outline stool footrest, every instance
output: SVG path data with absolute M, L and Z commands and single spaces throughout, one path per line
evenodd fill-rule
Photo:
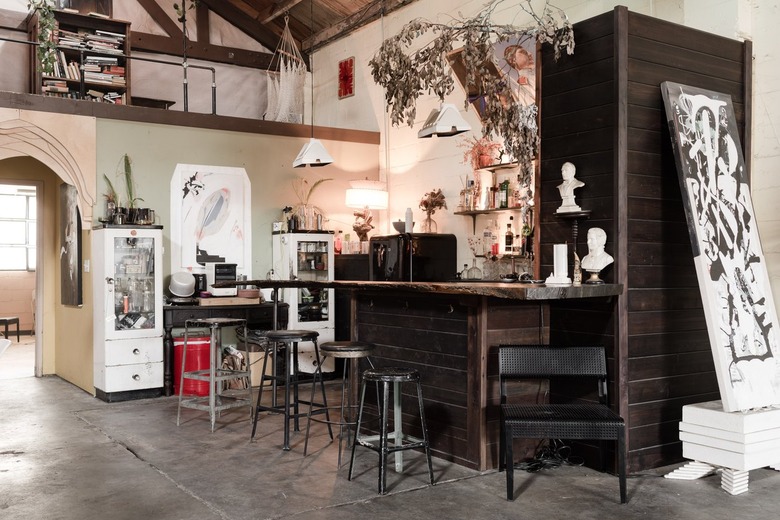
M 223 369 L 219 369 L 215 371 L 214 381 L 222 381 L 240 378 L 250 378 L 250 372 L 246 371 Z M 186 379 L 190 379 L 204 381 L 210 381 L 210 371 L 207 369 L 188 372 L 185 372 L 183 376 Z
M 237 407 L 247 406 L 251 404 L 251 400 L 246 398 L 227 396 L 223 395 L 216 398 L 220 401 L 229 400 L 231 402 L 222 402 L 214 406 L 214 412 Z M 184 407 L 205 411 L 210 411 L 209 396 L 202 396 L 200 397 L 186 398 L 181 400 L 181 406 Z

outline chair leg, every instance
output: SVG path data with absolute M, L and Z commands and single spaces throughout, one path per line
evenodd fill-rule
M 321 369 L 322 363 L 324 363 L 324 358 L 321 358 L 319 353 L 317 339 L 313 341 L 315 349 L 315 357 L 320 376 L 319 380 L 322 398 L 322 405 L 324 409 L 330 439 L 333 440 L 333 433 L 330 418 L 326 395 L 326 390 L 324 384 L 324 376 Z M 313 384 L 316 384 L 317 379 L 316 377 L 317 369 L 315 371 Z M 310 411 L 313 404 L 313 394 L 310 404 Z
M 625 429 L 624 427 L 619 430 L 617 443 L 618 455 L 620 495 L 621 504 L 627 503 L 626 490 L 626 457 L 625 434 Z
M 267 366 L 269 353 L 272 349 L 274 353 L 274 358 L 273 363 L 276 364 L 276 352 L 277 344 L 272 342 L 274 346 L 270 348 L 266 348 L 265 350 L 258 394 L 253 419 L 253 424 L 250 441 L 254 439 L 256 431 L 259 414 L 259 410 L 258 409 L 261 404 L 263 391 L 265 384 L 265 377 Z M 274 394 L 276 390 L 275 387 L 276 382 L 274 379 L 272 383 Z M 274 371 L 273 376 L 276 375 Z
M 353 473 L 355 454 L 355 450 L 358 443 L 360 428 L 362 420 L 364 401 L 365 395 L 366 383 L 367 382 L 363 381 L 361 387 L 361 393 L 359 405 L 358 414 L 355 432 L 355 437 L 352 445 L 351 456 L 349 471 L 348 476 L 348 480 L 351 481 L 353 477 Z
M 322 377 L 321 368 L 321 364 L 318 363 L 313 376 L 311 390 L 310 394 L 309 409 L 307 416 L 307 422 L 306 427 L 304 447 L 303 454 L 305 456 L 307 455 L 307 451 L 310 432 L 311 420 L 317 380 L 318 373 Z
M 380 413 L 380 461 L 378 491 L 382 495 L 386 494 L 386 471 L 388 451 L 388 423 L 389 395 L 390 391 L 388 382 L 382 382 L 383 389 L 382 402 Z
M 499 441 L 498 464 L 498 471 L 500 472 L 504 470 L 505 464 L 505 445 L 506 441 L 505 439 L 504 422 L 503 412 L 501 412 L 500 421 Z
M 513 439 L 511 430 L 511 426 L 505 423 L 503 433 L 505 441 L 504 449 L 505 459 L 504 458 L 506 476 L 507 496 L 507 500 L 514 500 L 514 482 L 513 478 L 514 474 L 513 451 Z
M 176 423 L 178 427 L 180 424 L 181 406 L 183 395 L 184 377 L 187 347 L 188 341 L 188 330 L 189 329 L 185 328 L 184 336 L 184 340 L 182 348 L 182 356 L 179 386 L 179 391 L 177 413 L 177 419 Z
M 418 381 L 416 384 L 419 404 L 421 425 L 422 429 L 423 440 L 425 445 L 424 449 L 426 454 L 431 485 L 434 485 L 434 477 L 432 465 L 431 450 L 425 417 L 421 383 Z

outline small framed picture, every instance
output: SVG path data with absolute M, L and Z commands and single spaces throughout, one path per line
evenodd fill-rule
M 354 57 L 351 57 L 339 62 L 338 67 L 338 98 L 341 99 L 355 95 L 354 94 Z

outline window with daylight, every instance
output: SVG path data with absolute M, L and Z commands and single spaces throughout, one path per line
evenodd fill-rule
M 34 271 L 36 267 L 36 190 L 35 186 L 9 185 L 0 185 L 0 270 L 9 271 Z

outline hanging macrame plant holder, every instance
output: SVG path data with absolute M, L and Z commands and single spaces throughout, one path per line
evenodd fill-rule
M 303 117 L 304 95 L 304 88 L 307 69 L 304 60 L 293 39 L 288 22 L 288 16 L 285 16 L 285 25 L 281 39 L 273 55 L 267 74 L 267 108 L 264 119 L 274 121 L 296 123 L 302 123 Z M 274 67 L 278 63 L 278 72 Z

